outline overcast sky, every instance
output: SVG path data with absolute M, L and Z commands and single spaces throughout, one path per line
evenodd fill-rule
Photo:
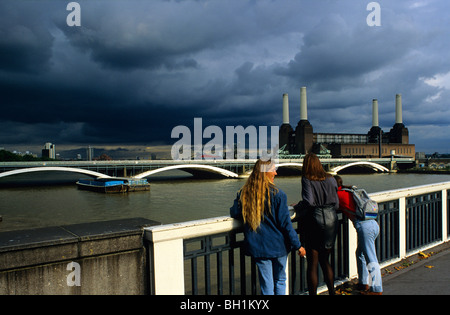
M 379 99 L 380 125 L 386 133 L 395 124 L 395 95 L 400 92 L 403 97 L 403 122 L 409 130 L 410 142 L 416 144 L 416 151 L 450 153 L 450 18 L 450 2 L 446 0 L 395 0 L 377 1 L 381 8 L 381 26 L 367 26 L 369 0 L 177 0 L 132 0 L 77 1 L 81 8 L 81 26 L 67 26 L 67 0 L 0 0 L 0 147 L 11 148 L 20 145 L 40 145 L 50 142 L 60 145 L 144 145 L 173 144 L 178 139 L 171 139 L 171 130 L 178 125 L 193 126 L 194 117 L 203 117 L 203 126 L 279 126 L 282 122 L 282 94 L 289 93 L 291 126 L 295 127 L 299 119 L 300 86 L 306 86 L 308 93 L 308 117 L 316 132 L 368 133 L 372 122 L 372 99 Z

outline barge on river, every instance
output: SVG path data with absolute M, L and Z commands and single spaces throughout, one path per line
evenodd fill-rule
M 82 179 L 78 180 L 76 183 L 79 189 L 87 190 L 104 193 L 123 193 L 139 191 L 146 191 L 150 190 L 150 185 L 146 179 L 142 179 L 124 178 L 115 177 L 113 178 Z

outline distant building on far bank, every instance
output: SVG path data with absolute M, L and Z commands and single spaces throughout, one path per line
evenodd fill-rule
M 45 158 L 56 159 L 56 149 L 54 144 L 50 143 L 45 143 L 44 147 L 42 150 L 42 157 Z
M 403 123 L 402 118 L 402 101 L 400 93 L 396 95 L 396 116 L 395 123 L 389 132 L 385 132 L 379 127 L 378 116 L 378 102 L 375 98 L 372 103 L 372 110 L 373 116 L 371 130 L 366 134 L 315 133 L 313 133 L 313 127 L 308 120 L 307 111 L 307 106 L 306 87 L 302 87 L 300 91 L 300 120 L 294 131 L 289 122 L 289 103 L 287 94 L 283 94 L 283 123 L 280 128 L 279 139 L 279 146 L 285 156 L 294 155 L 302 155 L 311 152 L 318 154 L 331 154 L 332 157 L 341 158 L 374 158 L 392 156 L 391 155 L 415 158 L 415 144 L 409 144 L 409 132 Z

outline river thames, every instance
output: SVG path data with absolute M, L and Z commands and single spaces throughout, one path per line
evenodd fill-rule
M 238 190 L 242 187 L 246 179 L 222 179 L 208 180 L 192 179 L 183 172 L 179 171 L 173 171 L 157 177 L 150 177 L 151 190 L 146 192 L 137 192 L 126 194 L 102 194 L 89 191 L 79 190 L 75 184 L 51 185 L 46 184 L 29 186 L 5 187 L 0 187 L 0 215 L 3 220 L 0 224 L 0 231 L 6 231 L 100 221 L 139 217 L 155 220 L 164 224 L 181 222 L 227 215 Z M 414 174 L 365 174 L 363 175 L 340 175 L 344 180 L 344 184 L 350 184 L 366 189 L 369 193 L 442 182 L 450 181 L 450 175 Z M 282 177 L 278 175 L 275 179 L 275 184 L 287 194 L 289 204 L 298 202 L 301 198 L 301 176 Z

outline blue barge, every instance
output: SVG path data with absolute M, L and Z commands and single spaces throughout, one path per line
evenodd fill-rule
M 84 179 L 79 179 L 76 183 L 79 189 L 88 190 L 97 192 L 108 193 L 124 193 L 138 191 L 146 191 L 150 190 L 150 185 L 146 179 L 121 178 L 117 177 L 111 178 Z

